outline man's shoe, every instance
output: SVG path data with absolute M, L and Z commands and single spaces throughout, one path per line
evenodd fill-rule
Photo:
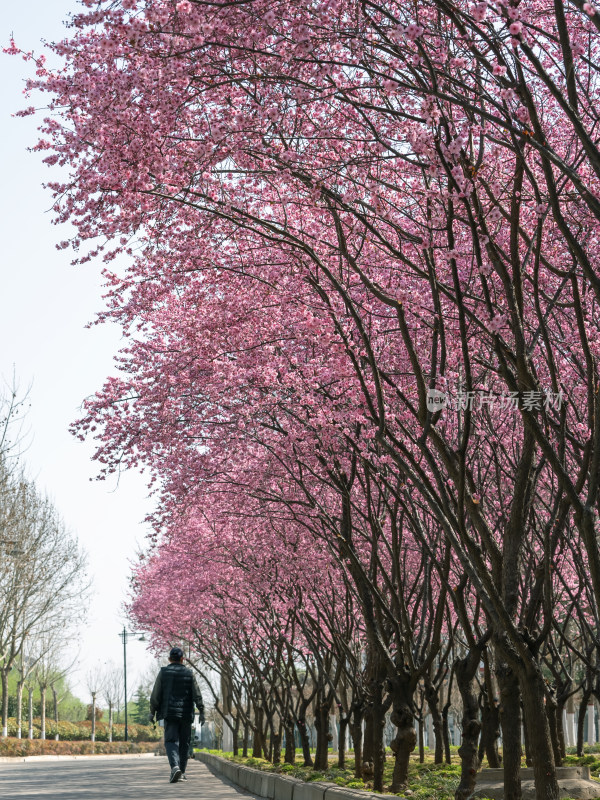
M 186 777 L 185 773 L 182 773 L 180 779 L 182 781 L 187 781 L 187 777 Z
M 182 775 L 182 774 L 181 770 L 179 766 L 174 766 L 171 771 L 170 780 L 171 783 L 177 782 L 181 779 Z

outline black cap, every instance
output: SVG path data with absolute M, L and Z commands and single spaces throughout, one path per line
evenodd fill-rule
M 184 656 L 183 650 L 179 647 L 174 647 L 170 650 L 169 657 L 170 660 L 181 661 Z

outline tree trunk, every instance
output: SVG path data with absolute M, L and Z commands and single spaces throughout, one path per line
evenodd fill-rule
M 583 756 L 584 752 L 583 750 L 584 746 L 584 724 L 587 705 L 592 693 L 588 688 L 583 693 L 579 709 L 577 728 L 577 756 Z
M 244 732 L 242 746 L 242 756 L 247 759 L 248 756 L 249 737 L 250 729 L 250 724 L 248 719 L 244 724 Z
M 28 739 L 33 740 L 33 687 L 28 686 Z
M 2 738 L 7 738 L 8 734 L 8 675 L 9 669 L 5 664 L 1 670 L 2 703 Z
M 487 758 L 489 768 L 500 768 L 502 765 L 502 758 L 499 751 L 498 742 L 500 735 L 500 712 L 497 701 L 494 697 L 491 701 L 486 695 L 482 705 L 482 726 L 481 739 L 482 749 Z
M 96 721 L 96 693 L 92 691 L 92 709 L 91 732 L 91 741 L 95 743 Z
M 295 764 L 295 757 L 296 753 L 295 742 L 295 727 L 292 719 L 287 717 L 285 724 L 285 745 L 284 762 L 290 764 Z
M 558 800 L 560 793 L 556 773 L 556 769 L 548 719 L 545 710 L 546 691 L 543 676 L 538 668 L 534 674 L 531 667 L 524 671 L 521 689 L 523 698 L 524 714 L 530 731 L 535 731 L 535 735 L 530 737 L 530 743 L 533 762 L 536 796 L 536 800 Z
M 41 717 L 40 726 L 41 728 L 40 739 L 45 740 L 46 738 L 46 686 L 40 686 L 40 719 Z
M 17 682 L 17 738 L 22 739 L 22 706 L 24 683 L 22 680 Z
M 500 697 L 500 720 L 502 732 L 504 777 L 504 800 L 521 800 L 522 795 L 520 774 L 522 750 L 521 745 L 521 711 L 519 683 L 516 676 L 510 667 L 504 662 L 499 652 L 496 673 L 498 681 Z
M 109 716 L 108 729 L 109 727 L 108 734 L 108 741 L 112 743 L 113 723 L 113 704 L 110 700 L 108 704 L 109 708 Z
M 546 698 L 546 710 L 555 764 L 557 767 L 562 766 L 562 758 L 559 741 L 558 722 L 558 705 L 556 699 L 553 694 L 549 693 Z
M 566 748 L 565 733 L 563 721 L 563 714 L 566 706 L 567 698 L 558 698 L 556 712 L 557 734 L 560 758 L 561 765 L 563 760 L 566 756 Z M 557 761 L 557 766 L 559 765 Z
M 367 705 L 364 716 L 364 727 L 363 742 L 362 763 L 364 764 L 372 764 L 373 760 L 373 719 L 372 706 Z
M 478 667 L 481 653 L 478 649 L 469 651 L 466 657 L 459 659 L 455 662 L 455 673 L 457 684 L 463 704 L 462 727 L 462 742 L 458 751 L 461 761 L 461 776 L 459 785 L 455 793 L 456 800 L 466 800 L 474 794 L 477 774 L 479 767 L 478 742 L 481 729 L 478 700 L 475 690 L 475 677 Z
M 424 755 L 425 757 L 424 748 L 424 719 L 422 713 L 418 719 L 418 730 L 419 752 L 419 762 L 424 764 Z
M 397 729 L 396 735 L 390 746 L 395 758 L 392 780 L 390 791 L 397 794 L 407 783 L 410 756 L 416 745 L 416 734 L 412 709 L 412 693 L 409 675 L 401 675 L 390 680 L 392 696 L 392 709 L 391 720 Z
M 373 707 L 372 724 L 373 746 L 373 790 L 376 792 L 383 792 L 383 783 L 385 763 L 385 751 L 383 737 L 385 722 L 385 710 L 383 707 L 383 689 L 382 682 L 378 680 L 378 685 L 375 694 L 375 701 Z
M 363 717 L 363 713 L 362 704 L 353 704 L 351 712 L 351 719 L 349 723 L 350 733 L 352 739 L 354 754 L 354 774 L 355 778 L 360 779 L 362 775 L 363 751 L 363 731 L 362 727 Z
M 255 716 L 253 732 L 253 752 L 252 754 L 254 758 L 261 758 L 263 754 L 262 731 L 263 712 L 261 708 L 255 706 Z
M 450 706 L 448 701 L 444 706 L 442 710 L 442 728 L 444 752 L 446 765 L 452 763 L 450 746 L 449 727 L 448 719 Z
M 343 715 L 341 707 L 339 710 L 339 725 L 338 748 L 338 769 L 345 769 L 346 751 L 346 738 L 349 721 L 349 717 Z
M 329 731 L 329 721 L 330 707 L 331 703 L 324 698 L 316 702 L 315 715 L 315 726 L 317 733 L 314 768 L 316 770 L 325 771 L 328 767 Z
M 442 716 L 439 707 L 439 699 L 438 690 L 431 684 L 427 684 L 425 690 L 425 697 L 432 717 L 435 742 L 434 763 L 439 764 L 443 763 L 443 758 L 444 754 L 443 747 L 443 735 L 442 731 L 443 727 Z
M 277 732 L 273 733 L 272 738 L 272 764 L 279 764 L 281 761 L 282 735 L 282 729 L 280 728 Z
M 528 725 L 525 719 L 522 720 L 523 737 L 525 753 L 525 761 L 526 767 L 531 768 L 533 764 L 530 743 L 529 730 Z
M 58 723 L 58 697 L 56 689 L 52 687 L 54 716 L 55 732 L 54 738 L 57 742 L 59 740 Z
M 239 751 L 239 736 L 240 720 L 239 713 L 236 712 L 235 722 L 233 732 L 233 755 L 238 757 Z
M 297 728 L 299 733 L 303 753 L 304 765 L 306 767 L 313 767 L 313 761 L 310 748 L 310 744 L 306 722 L 304 718 L 298 718 Z

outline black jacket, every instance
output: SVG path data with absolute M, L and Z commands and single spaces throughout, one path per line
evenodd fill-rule
M 170 663 L 168 666 L 162 667 L 157 677 L 150 699 L 151 714 L 160 719 L 175 719 L 192 720 L 194 715 L 194 704 L 198 709 L 201 722 L 204 718 L 204 708 L 201 694 L 196 679 L 191 670 L 180 663 Z

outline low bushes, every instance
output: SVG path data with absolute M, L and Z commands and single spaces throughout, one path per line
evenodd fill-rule
M 57 732 L 60 740 L 77 742 L 91 740 L 91 721 L 71 722 L 59 722 L 57 726 L 52 720 L 46 720 L 46 740 L 54 739 Z M 128 724 L 128 737 L 130 742 L 153 742 L 158 741 L 162 738 L 163 730 L 148 725 Z M 96 742 L 108 742 L 109 732 L 107 723 L 96 722 Z M 113 742 L 124 741 L 124 725 L 114 724 L 112 734 Z M 8 737 L 16 737 L 17 731 L 16 718 L 8 718 Z M 40 739 L 40 720 L 35 718 L 33 730 L 34 739 Z M 22 736 L 26 738 L 28 733 L 28 724 L 25 720 L 22 726 Z
M 154 752 L 158 745 L 153 742 L 115 742 L 67 741 L 44 740 L 36 739 L 32 740 L 24 739 L 9 738 L 0 740 L 0 757 L 23 757 L 37 755 L 100 755 L 130 753 L 143 753 Z

